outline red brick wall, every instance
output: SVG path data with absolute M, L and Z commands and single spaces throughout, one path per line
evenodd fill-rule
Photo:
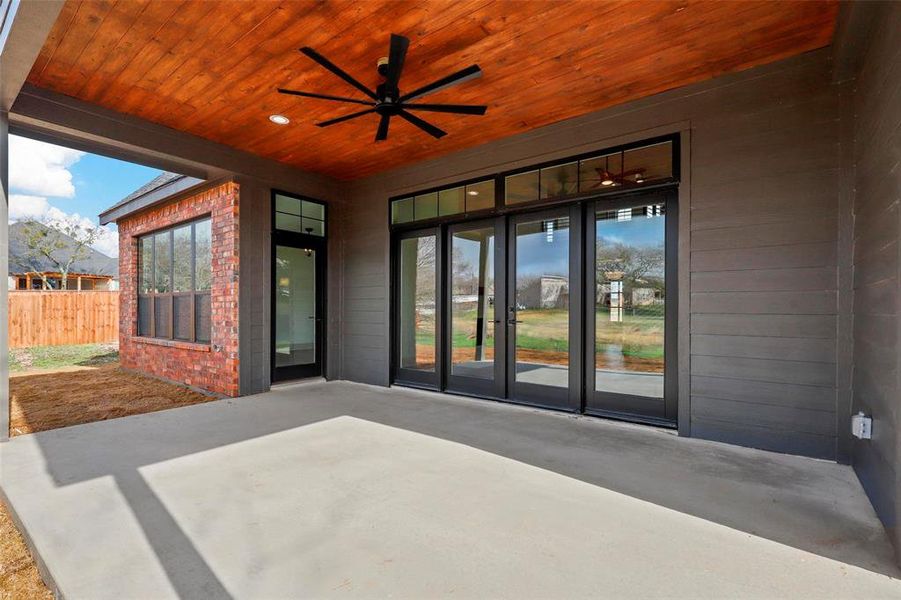
M 238 321 L 239 240 L 238 235 L 239 203 L 239 185 L 229 182 L 181 200 L 163 205 L 118 221 L 120 252 L 119 260 L 120 278 L 120 363 L 124 367 L 228 396 L 237 396 L 239 392 Z M 212 247 L 211 343 L 201 344 L 144 338 L 137 336 L 138 236 L 199 217 L 211 214 Z

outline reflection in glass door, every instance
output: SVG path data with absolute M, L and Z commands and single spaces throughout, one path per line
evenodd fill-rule
M 393 239 L 393 382 L 550 408 L 668 424 L 676 421 L 675 323 L 676 319 L 676 199 L 672 190 L 613 196 L 543 210 L 397 232 Z
M 508 303 L 506 315 L 509 353 L 508 364 L 508 391 L 512 400 L 530 404 L 575 410 L 579 408 L 578 318 L 573 322 L 579 306 L 579 271 L 581 267 L 578 240 L 571 227 L 573 216 L 578 216 L 577 209 L 564 209 L 511 218 L 508 262 L 511 266 Z
M 438 384 L 440 306 L 438 300 L 438 286 L 440 254 L 437 232 L 430 230 L 407 235 L 397 241 L 397 276 L 396 351 L 397 379 L 404 382 L 433 386 Z
M 449 243 L 447 294 L 450 333 L 447 337 L 450 347 L 447 354 L 449 363 L 447 386 L 448 390 L 497 397 L 503 396 L 502 364 L 499 360 L 504 337 L 498 314 L 503 312 L 503 306 L 497 304 L 498 298 L 503 298 L 503 280 L 497 278 L 496 260 L 499 255 L 497 227 L 493 220 L 449 227 L 448 233 Z
M 666 358 L 669 333 L 667 326 L 668 300 L 667 218 L 665 197 L 657 197 L 650 201 L 611 204 L 598 202 L 593 212 L 593 246 L 589 251 L 594 268 L 588 277 L 593 294 L 589 293 L 589 306 L 594 307 L 589 316 L 589 349 L 594 359 L 588 374 L 588 409 L 672 420 L 666 405 Z
M 274 293 L 274 327 L 273 380 L 281 380 L 321 375 L 321 315 L 319 274 L 321 270 L 319 250 L 312 245 L 305 248 L 275 244 Z

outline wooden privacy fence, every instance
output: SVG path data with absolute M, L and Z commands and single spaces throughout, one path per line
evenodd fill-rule
M 119 306 L 119 291 L 14 291 L 9 292 L 9 348 L 113 342 L 118 340 Z

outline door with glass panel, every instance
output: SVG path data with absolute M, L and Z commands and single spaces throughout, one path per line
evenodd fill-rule
M 672 421 L 676 419 L 675 365 L 668 362 L 668 357 L 675 356 L 675 272 L 675 195 L 670 192 L 616 200 L 597 201 L 590 208 L 588 216 L 586 292 L 586 349 L 587 412 Z
M 445 337 L 448 348 L 446 352 L 446 389 L 450 391 L 499 398 L 504 396 L 504 352 L 505 328 L 503 324 L 505 283 L 503 275 L 503 218 L 449 226 L 447 233 L 447 246 L 448 250 L 445 294 L 448 333 Z
M 271 360 L 273 381 L 323 375 L 325 291 L 326 209 L 324 203 L 274 190 L 272 197 L 273 244 L 272 251 L 272 337 Z
M 274 249 L 274 280 L 273 285 L 274 303 L 273 352 L 273 381 L 322 375 L 322 343 L 323 305 L 322 301 L 324 262 L 324 243 L 320 240 L 298 240 L 277 231 Z
M 437 228 L 404 233 L 395 240 L 395 335 L 395 382 L 435 388 L 440 386 L 440 367 L 443 353 L 441 347 L 441 324 L 442 313 L 438 290 L 441 268 L 442 245 Z
M 581 248 L 578 227 L 581 212 L 578 206 L 510 217 L 508 231 L 508 284 L 507 305 L 503 318 L 507 334 L 507 366 L 508 398 L 515 402 L 575 411 L 580 410 L 581 370 L 581 317 Z

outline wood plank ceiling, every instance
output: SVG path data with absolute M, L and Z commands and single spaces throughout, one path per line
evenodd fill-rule
M 29 75 L 29 83 L 299 167 L 343 179 L 354 179 L 479 144 L 698 81 L 760 65 L 830 44 L 838 2 L 612 1 L 538 1 L 443 0 L 423 1 L 232 1 L 68 0 Z M 373 143 L 378 117 L 371 115 L 323 129 L 312 124 L 358 110 L 352 105 L 277 95 L 276 86 L 359 98 L 361 94 L 296 51 L 301 46 L 312 46 L 373 89 L 379 81 L 374 62 L 387 54 L 388 38 L 392 31 L 412 38 L 400 88 L 409 90 L 476 62 L 485 76 L 429 96 L 427 101 L 488 104 L 488 114 L 482 117 L 421 113 L 450 134 L 437 141 L 400 119 L 393 119 L 388 141 Z M 286 114 L 292 123 L 281 127 L 267 120 L 270 113 Z

